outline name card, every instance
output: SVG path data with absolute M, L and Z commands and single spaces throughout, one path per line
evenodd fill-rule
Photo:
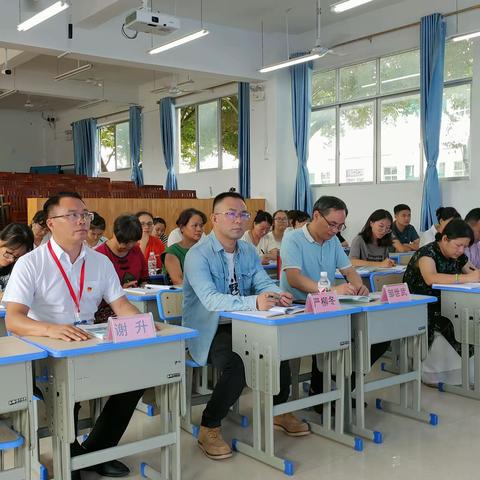
M 382 289 L 381 301 L 385 303 L 395 303 L 409 301 L 411 300 L 410 292 L 407 283 L 402 283 L 400 284 L 396 284 L 384 285 Z
M 320 313 L 338 310 L 339 308 L 339 303 L 338 298 L 335 292 L 317 292 L 319 293 L 309 294 L 307 296 L 305 307 L 305 312 L 312 313 Z
M 107 340 L 116 343 L 152 338 L 156 337 L 156 332 L 153 318 L 151 313 L 146 313 L 137 315 L 118 317 L 108 317 Z

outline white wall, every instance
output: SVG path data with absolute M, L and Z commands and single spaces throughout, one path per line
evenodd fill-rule
M 53 132 L 45 121 L 41 118 L 41 114 L 37 112 L 25 112 L 17 110 L 0 110 L 0 171 L 5 171 L 28 172 L 30 166 L 46 164 L 47 154 L 47 146 L 51 141 L 53 137 Z

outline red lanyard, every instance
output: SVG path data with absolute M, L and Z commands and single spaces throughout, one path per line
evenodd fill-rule
M 67 286 L 72 299 L 79 314 L 80 312 L 80 303 L 83 293 L 84 284 L 85 276 L 85 258 L 83 261 L 80 274 L 80 278 L 79 293 L 78 298 L 74 291 L 70 281 L 67 276 L 65 271 L 53 249 L 50 240 L 47 245 L 50 253 L 62 275 Z

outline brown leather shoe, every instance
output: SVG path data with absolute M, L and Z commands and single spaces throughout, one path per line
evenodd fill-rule
M 201 426 L 198 437 L 198 444 L 205 454 L 208 457 L 215 460 L 219 460 L 229 458 L 232 456 L 232 451 L 229 445 L 224 440 L 221 434 L 220 427 L 212 428 Z
M 274 426 L 275 430 L 282 430 L 286 435 L 297 437 L 311 434 L 309 424 L 297 418 L 294 414 L 290 413 L 274 416 Z

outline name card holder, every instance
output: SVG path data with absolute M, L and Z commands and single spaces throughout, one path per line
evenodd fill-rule
M 401 283 L 397 284 L 384 285 L 382 289 L 381 302 L 390 304 L 409 301 L 411 300 L 411 295 L 407 283 Z
M 306 299 L 305 310 L 306 313 L 321 313 L 338 310 L 340 306 L 339 303 L 338 298 L 335 292 L 317 292 L 319 293 L 308 294 Z
M 115 317 L 108 317 L 107 336 L 106 340 L 114 343 L 118 343 L 138 340 L 152 338 L 156 336 L 155 324 L 151 313 L 146 313 L 129 316 Z

